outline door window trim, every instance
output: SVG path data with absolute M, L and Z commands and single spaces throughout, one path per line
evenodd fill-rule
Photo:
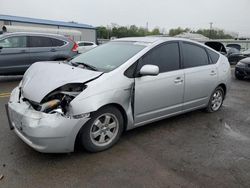
M 164 45 L 175 43 L 176 43 L 178 47 L 179 57 L 179 68 L 175 70 L 168 71 L 162 72 L 159 73 L 159 75 L 163 73 L 171 72 L 173 71 L 177 71 L 182 69 L 182 59 L 181 52 L 180 41 L 178 40 L 170 40 L 172 41 L 167 41 L 157 45 L 152 48 L 144 54 L 137 60 L 124 71 L 124 75 L 129 78 L 136 78 L 140 77 L 138 73 L 138 65 L 142 60 L 144 57 L 150 53 L 152 53 L 152 51 Z M 130 76 L 132 75 L 127 75 L 128 70 L 132 67 L 135 66 L 134 69 L 133 77 Z M 134 65 L 135 64 L 137 65 Z
M 18 49 L 22 48 L 20 49 L 27 48 L 28 48 L 28 36 L 24 35 L 13 35 L 9 36 L 5 36 L 7 37 L 1 39 L 0 41 L 6 40 L 6 39 L 14 37 L 25 37 L 26 39 L 26 47 L 4 47 L 1 49 Z

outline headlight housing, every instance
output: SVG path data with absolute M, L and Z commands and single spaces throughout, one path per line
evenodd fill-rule
M 87 86 L 81 83 L 70 83 L 72 84 L 67 84 L 58 88 L 51 92 L 46 96 L 45 96 L 41 102 L 42 103 L 36 103 L 32 101 L 29 101 L 32 106 L 35 110 L 50 114 L 55 113 L 59 113 L 63 115 L 69 116 L 68 111 L 70 102 L 84 90 L 88 87 Z
M 241 62 L 238 62 L 236 65 L 236 67 L 243 68 L 247 67 L 246 66 L 246 64 Z

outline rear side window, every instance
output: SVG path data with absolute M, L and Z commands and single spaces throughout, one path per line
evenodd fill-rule
M 29 44 L 30 47 L 50 47 L 52 46 L 52 42 L 51 38 L 39 36 L 30 36 L 29 39 L 30 39 Z
M 84 46 L 84 45 L 83 41 L 82 43 L 78 43 L 78 46 Z
M 92 46 L 93 44 L 94 43 L 85 42 L 81 42 L 77 44 L 79 45 L 77 46 Z
M 176 70 L 178 70 L 180 66 L 179 61 L 180 63 L 179 50 L 179 46 L 177 42 L 173 42 L 175 43 L 170 43 L 164 44 L 151 50 L 149 53 L 144 56 L 138 66 L 138 71 L 144 65 L 148 64 L 157 65 L 159 68 L 160 73 L 165 72 Z
M 9 37 L 5 39 L 1 40 L 0 41 L 0 46 L 4 48 L 23 48 L 27 47 L 27 37 L 25 36 L 12 36 L 14 37 Z
M 191 44 L 187 43 L 183 43 L 183 48 L 184 64 L 184 68 L 188 68 L 200 66 L 207 65 L 209 64 L 209 60 L 206 52 L 205 49 L 196 45 Z
M 209 49 L 207 49 L 207 51 L 210 57 L 211 61 L 211 63 L 215 64 L 215 62 L 216 64 L 219 58 L 219 54 L 218 54 L 213 51 Z
M 66 42 L 58 39 L 52 38 L 51 37 L 52 45 L 52 46 L 57 47 L 58 47 L 62 46 L 66 44 Z
M 85 42 L 84 45 L 85 46 L 92 46 L 94 44 L 92 43 Z

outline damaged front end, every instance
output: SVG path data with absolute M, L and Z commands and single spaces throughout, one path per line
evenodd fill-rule
M 18 136 L 27 144 L 38 151 L 48 153 L 62 153 L 74 151 L 74 147 L 76 136 L 83 125 L 90 119 L 87 115 L 83 116 L 75 115 L 70 112 L 70 103 L 81 93 L 87 88 L 86 82 L 87 83 L 99 77 L 103 73 L 76 68 L 72 68 L 72 66 L 56 63 L 34 63 L 25 74 L 20 84 L 12 92 L 6 109 L 10 125 Z
M 83 91 L 88 87 L 84 84 L 80 83 L 71 83 L 60 87 L 51 92 L 44 97 L 40 103 L 35 102 L 25 98 L 22 100 L 28 101 L 35 110 L 46 113 L 51 114 L 58 113 L 62 115 L 67 117 L 71 117 L 71 115 L 69 112 L 69 105 L 71 101 Z

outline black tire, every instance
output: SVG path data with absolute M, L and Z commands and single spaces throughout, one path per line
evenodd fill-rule
M 98 152 L 103 151 L 110 148 L 116 143 L 117 143 L 123 131 L 124 123 L 123 117 L 120 111 L 116 108 L 112 106 L 106 106 L 91 114 L 91 119 L 84 125 L 83 126 L 79 134 L 80 142 L 80 143 L 87 151 L 92 152 Z M 117 130 L 115 130 L 116 133 L 114 137 L 112 137 L 112 140 L 107 138 L 109 136 L 105 135 L 104 139 L 109 141 L 107 141 L 107 145 L 98 145 L 97 141 L 91 136 L 93 134 L 93 128 L 97 128 L 98 129 L 96 132 L 100 131 L 104 131 L 103 130 L 94 124 L 98 119 L 100 123 L 103 116 L 105 121 L 107 115 L 113 116 L 110 118 L 114 118 L 114 122 L 117 121 L 118 123 Z M 97 138 L 101 139 L 101 136 L 104 136 L 100 134 Z M 107 132 L 113 130 L 108 128 Z M 101 134 L 107 134 L 105 133 L 101 132 L 103 133 Z
M 210 97 L 210 98 L 207 108 L 206 106 L 206 111 L 210 113 L 212 113 L 218 111 L 221 107 L 223 103 L 224 99 L 225 92 L 222 87 L 218 86 L 214 91 Z M 213 106 L 213 102 L 215 93 L 216 93 L 219 92 L 221 93 L 222 100 L 220 104 L 215 109 Z
M 244 78 L 244 76 L 242 75 L 240 75 L 236 73 L 235 74 L 236 79 L 241 80 L 245 79 Z

